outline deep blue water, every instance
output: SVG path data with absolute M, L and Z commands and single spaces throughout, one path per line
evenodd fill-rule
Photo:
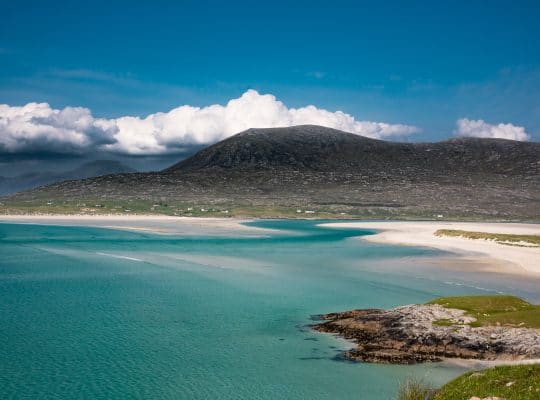
M 459 373 L 459 369 L 438 364 L 414 366 L 388 366 L 345 362 L 339 359 L 339 351 L 348 344 L 331 336 L 315 333 L 307 327 L 313 314 L 363 307 L 386 307 L 430 300 L 435 296 L 500 290 L 507 284 L 501 281 L 483 282 L 481 277 L 448 271 L 438 271 L 423 260 L 438 253 L 424 249 L 369 244 L 353 237 L 370 233 L 365 231 L 327 229 L 316 226 L 317 221 L 261 221 L 252 224 L 287 231 L 267 237 L 176 237 L 96 228 L 0 224 L 0 399 L 128 399 L 392 399 L 400 381 L 413 374 L 439 385 Z

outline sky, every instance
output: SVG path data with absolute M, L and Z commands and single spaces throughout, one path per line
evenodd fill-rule
M 144 169 L 161 167 L 165 162 L 250 127 L 284 126 L 308 123 L 324 125 L 375 138 L 406 141 L 436 141 L 458 136 L 497 137 L 518 140 L 540 140 L 540 7 L 539 1 L 316 1 L 161 1 L 23 2 L 0 0 L 0 167 L 20 159 L 86 157 L 96 156 L 132 160 L 148 157 L 149 163 Z

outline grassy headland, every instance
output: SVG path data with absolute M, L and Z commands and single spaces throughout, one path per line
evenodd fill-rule
M 470 324 L 472 327 L 498 325 L 505 326 L 535 328 L 540 328 L 540 306 L 531 304 L 515 296 L 460 296 L 456 297 L 442 297 L 431 301 L 427 304 L 438 304 L 448 308 L 453 308 L 466 311 L 468 315 L 476 318 L 476 321 Z M 437 325 L 448 325 L 450 321 L 438 321 Z

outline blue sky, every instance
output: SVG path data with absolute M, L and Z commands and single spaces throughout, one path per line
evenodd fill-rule
M 144 4 L 133 1 L 51 2 L 2 2 L 2 22 L 0 26 L 0 103 L 15 107 L 31 102 L 47 102 L 54 111 L 74 105 L 89 108 L 93 118 L 113 119 L 128 115 L 141 117 L 185 105 L 204 107 L 216 103 L 224 105 L 252 88 L 260 94 L 270 94 L 291 109 L 310 105 L 333 112 L 340 110 L 359 120 L 413 126 L 401 140 L 440 140 L 454 136 L 458 119 L 484 120 L 488 129 L 501 123 L 521 128 L 531 140 L 540 140 L 540 5 L 537 1 L 454 1 L 450 2 L 416 1 L 311 1 L 289 2 L 157 1 Z M 129 150 L 159 152 L 161 148 L 139 144 Z M 182 136 L 189 144 L 200 143 L 199 136 Z M 92 145 L 108 145 L 105 140 L 92 138 Z M 481 128 L 468 124 L 469 133 Z

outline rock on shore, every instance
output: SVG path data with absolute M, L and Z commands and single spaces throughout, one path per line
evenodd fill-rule
M 318 317 L 325 322 L 313 325 L 313 329 L 322 332 L 333 333 L 355 342 L 358 346 L 343 355 L 350 360 L 382 363 L 407 364 L 430 361 L 440 361 L 445 358 L 479 359 L 484 360 L 518 360 L 540 358 L 540 329 L 520 328 L 497 326 L 471 327 L 470 323 L 476 320 L 472 317 L 465 315 L 465 311 L 434 305 L 408 305 L 387 310 L 377 309 L 367 309 L 327 314 Z M 445 326 L 438 325 L 433 322 L 444 320 Z

